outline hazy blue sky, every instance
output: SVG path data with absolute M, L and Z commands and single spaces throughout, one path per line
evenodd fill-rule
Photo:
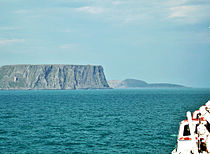
M 141 79 L 150 82 L 165 82 L 181 84 L 198 87 L 210 87 L 210 0 L 0 0 L 0 65 L 15 64 L 94 64 L 103 66 L 108 80 L 112 79 L 121 80 L 129 78 Z

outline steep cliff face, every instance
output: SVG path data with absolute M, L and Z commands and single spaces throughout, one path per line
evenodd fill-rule
M 94 89 L 109 88 L 103 70 L 103 66 L 81 65 L 8 65 L 0 67 L 0 89 Z

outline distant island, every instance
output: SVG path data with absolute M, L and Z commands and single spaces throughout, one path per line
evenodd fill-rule
M 146 82 L 141 80 L 131 79 L 127 79 L 122 81 L 116 80 L 109 80 L 108 83 L 111 88 L 183 88 L 186 86 L 176 84 L 162 83 L 150 83 L 150 84 Z
M 102 66 L 84 65 L 62 65 L 58 64 L 50 65 L 43 64 L 45 65 L 7 65 L 0 67 L 0 89 L 7 90 L 24 89 L 22 90 L 39 89 L 103 89 L 110 88 L 106 80 Z

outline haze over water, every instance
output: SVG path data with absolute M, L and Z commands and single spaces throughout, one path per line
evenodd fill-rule
M 187 111 L 194 111 L 210 99 L 210 89 L 189 89 L 142 89 L 102 90 L 70 90 L 52 91 L 48 90 L 26 91 L 0 91 L 0 152 L 5 153 L 71 153 L 75 152 L 84 153 L 169 153 L 175 148 L 178 130 L 179 122 L 185 118 Z

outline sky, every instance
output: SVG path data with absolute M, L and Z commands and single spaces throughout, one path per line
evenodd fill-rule
M 102 65 L 107 79 L 110 80 L 123 80 L 129 78 L 139 79 L 152 83 L 171 83 L 180 84 L 192 87 L 210 87 L 210 0 L 98 0 L 0 0 L 0 66 L 11 64 L 81 64 Z

